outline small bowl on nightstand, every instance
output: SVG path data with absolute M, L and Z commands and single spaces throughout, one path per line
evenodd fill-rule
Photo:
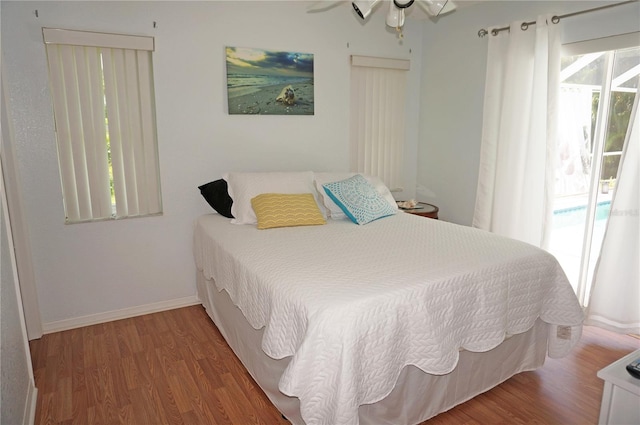
M 438 219 L 438 215 L 439 209 L 437 206 L 427 203 L 422 202 L 418 202 L 413 208 L 404 208 L 399 206 L 400 209 L 405 212 L 408 213 L 434 219 Z

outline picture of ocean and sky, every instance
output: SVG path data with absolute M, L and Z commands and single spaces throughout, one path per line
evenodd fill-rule
M 291 115 L 314 115 L 314 93 L 313 54 L 292 52 L 273 51 L 249 48 L 226 47 L 227 81 L 228 104 L 229 114 Z

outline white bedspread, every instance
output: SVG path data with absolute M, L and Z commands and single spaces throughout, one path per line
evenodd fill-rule
M 506 336 L 524 332 L 531 328 L 538 317 L 550 324 L 571 327 L 558 332 L 555 326 L 550 326 L 549 354 L 555 357 L 565 355 L 579 339 L 583 314 L 571 287 L 555 258 L 546 252 L 526 244 L 475 229 L 401 213 L 360 227 L 348 221 L 329 221 L 328 225 L 258 230 L 254 226 L 230 224 L 228 219 L 215 214 L 203 216 L 197 220 L 194 240 L 196 265 L 208 279 L 214 279 L 219 290 L 225 289 L 255 329 L 265 327 L 262 349 L 275 359 L 293 356 L 280 381 L 280 392 L 300 399 L 301 413 L 307 424 L 358 424 L 358 406 L 381 400 L 391 391 L 402 368 L 411 364 L 430 374 L 444 374 L 456 367 L 459 350 L 486 351 L 500 344 Z

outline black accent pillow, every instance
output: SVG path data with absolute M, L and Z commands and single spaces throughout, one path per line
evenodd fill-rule
M 228 195 L 228 187 L 227 182 L 223 179 L 219 179 L 200 186 L 198 187 L 202 195 L 211 207 L 220 214 L 228 218 L 234 218 L 231 212 L 231 209 L 233 202 L 232 198 Z

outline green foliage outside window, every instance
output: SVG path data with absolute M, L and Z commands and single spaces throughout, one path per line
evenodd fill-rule
M 628 127 L 635 97 L 635 93 L 629 92 L 613 92 L 611 98 L 604 152 L 622 152 L 626 134 Z M 603 162 L 601 172 L 601 180 L 615 180 L 617 175 L 618 168 L 621 156 L 618 155 L 603 156 Z M 595 129 L 600 93 L 596 91 L 593 95 L 592 108 L 592 130 L 591 134 L 595 134 Z

